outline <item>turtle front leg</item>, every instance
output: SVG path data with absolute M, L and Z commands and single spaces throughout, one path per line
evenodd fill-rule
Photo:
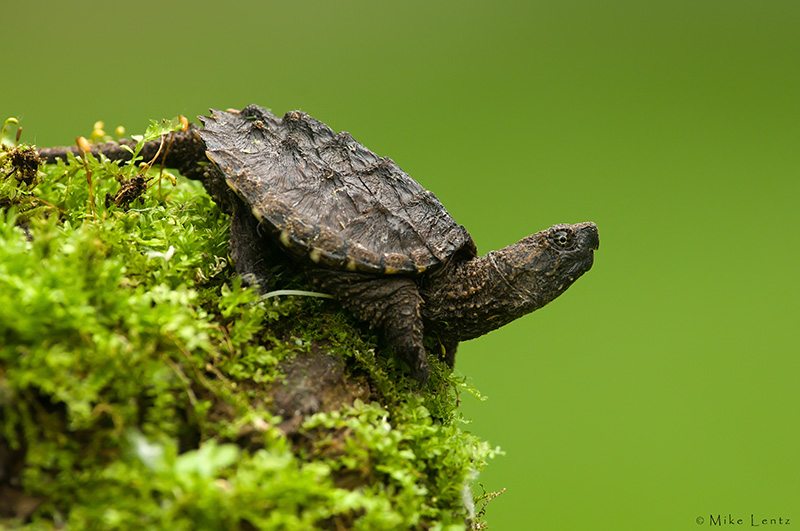
M 257 284 L 262 292 L 267 290 L 270 274 L 266 251 L 272 247 L 268 237 L 259 230 L 259 222 L 246 206 L 239 198 L 232 198 L 231 231 L 229 245 L 229 253 L 238 273 L 246 286 Z
M 360 319 L 368 322 L 371 326 L 382 329 L 394 353 L 407 362 L 411 369 L 412 375 L 422 386 L 427 382 L 430 370 L 425 349 L 423 345 L 423 327 L 420 311 L 422 300 L 415 283 L 410 279 L 402 277 L 377 277 L 355 273 L 325 271 L 314 271 L 311 276 L 321 289 L 335 296 L 343 305 Z

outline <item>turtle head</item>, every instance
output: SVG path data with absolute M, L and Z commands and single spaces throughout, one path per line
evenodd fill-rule
M 592 221 L 576 224 L 559 224 L 524 238 L 517 243 L 498 252 L 504 254 L 498 267 L 516 293 L 533 305 L 528 311 L 540 308 L 563 293 L 571 284 L 592 267 L 594 251 L 599 248 L 599 236 L 597 227 Z
M 547 304 L 569 288 L 572 283 L 592 267 L 594 251 L 599 247 L 598 229 L 593 222 L 574 224 L 560 224 L 524 238 L 518 242 L 479 258 L 454 263 L 451 273 L 432 277 L 430 284 L 424 285 L 423 296 L 426 302 L 421 311 L 426 322 L 426 330 L 431 329 L 441 338 L 458 341 L 475 338 L 510 322 Z

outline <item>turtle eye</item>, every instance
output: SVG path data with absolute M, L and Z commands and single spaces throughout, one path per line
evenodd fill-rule
M 562 230 L 557 232 L 553 235 L 553 240 L 556 244 L 558 246 L 562 248 L 566 248 L 572 245 L 573 240 L 573 236 L 571 232 L 566 230 Z

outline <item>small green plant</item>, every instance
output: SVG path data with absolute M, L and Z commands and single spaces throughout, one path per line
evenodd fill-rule
M 242 285 L 227 256 L 228 221 L 198 183 L 171 176 L 140 158 L 141 142 L 162 137 L 167 150 L 170 132 L 182 126 L 181 119 L 153 123 L 132 150 L 133 160 L 124 166 L 86 154 L 35 169 L 35 179 L 20 179 L 21 152 L 36 155 L 36 150 L 8 138 L 15 121 L 6 120 L 0 152 L 0 492 L 0 527 L 14 529 L 479 529 L 470 488 L 476 474 L 497 451 L 466 431 L 457 407 L 462 390 L 479 395 L 461 376 L 434 362 L 430 386 L 420 394 L 380 343 L 329 300 L 306 296 L 305 278 L 280 262 L 273 269 L 282 289 L 263 296 Z M 317 377 L 328 377 L 339 394 L 305 396 L 297 391 Z M 132 200 L 120 201 L 120 190 L 138 178 L 145 183 Z
M 18 125 L 19 121 L 13 117 L 8 117 L 5 121 L 0 129 L 0 146 L 11 148 L 15 147 L 19 140 L 21 133 L 21 128 L 18 127 L 13 142 L 10 137 L 10 132 L 14 126 Z

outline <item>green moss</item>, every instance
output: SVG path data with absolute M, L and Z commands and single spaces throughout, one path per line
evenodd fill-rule
M 0 526 L 13 528 L 126 529 L 459 529 L 482 527 L 472 516 L 471 481 L 495 451 L 466 431 L 457 408 L 459 391 L 470 390 L 463 379 L 434 361 L 430 386 L 420 393 L 376 337 L 341 311 L 334 301 L 303 297 L 263 297 L 242 286 L 227 258 L 228 221 L 197 183 L 147 170 L 148 191 L 127 206 L 108 201 L 138 170 L 87 157 L 45 167 L 32 179 L 20 179 L 18 148 L 4 142 L 0 152 L 0 494 Z M 296 385 L 318 379 L 319 362 L 339 394 L 307 397 Z M 281 287 L 308 289 L 297 269 L 276 263 L 274 273 Z M 297 411 L 276 407 L 283 403 L 304 405 Z

